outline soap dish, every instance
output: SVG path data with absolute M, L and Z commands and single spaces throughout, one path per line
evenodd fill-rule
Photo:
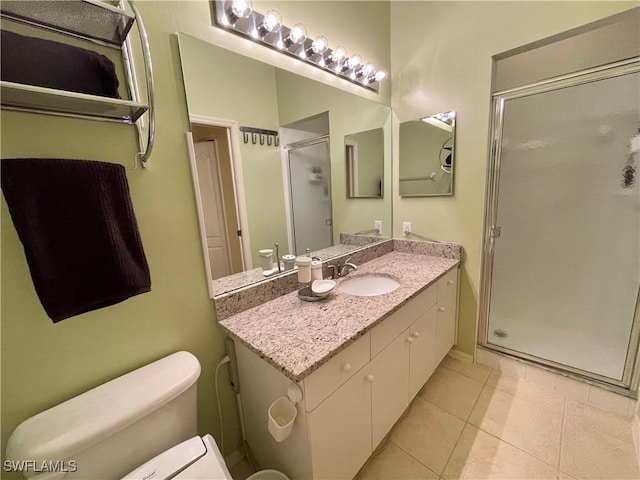
M 329 279 L 324 280 L 315 280 L 311 285 L 311 289 L 314 295 L 319 296 L 326 296 L 334 289 L 336 285 L 336 281 Z
M 315 295 L 309 286 L 303 288 L 298 291 L 298 297 L 302 300 L 310 302 L 314 302 L 323 300 L 327 298 L 328 294 L 320 295 Z

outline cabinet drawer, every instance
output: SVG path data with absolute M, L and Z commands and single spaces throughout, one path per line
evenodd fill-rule
M 371 331 L 371 356 L 375 357 L 384 347 L 390 343 L 413 323 L 417 319 L 432 306 L 436 304 L 437 294 L 437 285 L 433 285 L 423 292 L 422 292 L 412 299 L 405 305 L 384 320 Z
M 331 359 L 317 370 L 304 379 L 304 384 L 305 406 L 307 412 L 311 412 L 315 408 L 327 397 L 350 378 L 365 365 L 370 361 L 370 336 L 368 332 L 361 338 Z
M 447 293 L 457 288 L 458 274 L 458 268 L 456 267 L 447 273 L 439 280 L 437 285 L 438 293 L 438 301 L 440 302 L 444 297 Z

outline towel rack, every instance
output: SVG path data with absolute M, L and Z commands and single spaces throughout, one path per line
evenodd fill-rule
M 141 151 L 136 154 L 144 168 L 147 164 L 153 148 L 155 136 L 155 122 L 153 72 L 148 36 L 139 12 L 133 0 L 128 0 L 133 15 L 125 11 L 121 1 L 76 0 L 61 2 L 54 2 L 47 0 L 3 0 L 0 4 L 0 16 L 12 21 L 74 37 L 121 51 L 127 83 L 132 100 L 117 99 L 4 81 L 0 82 L 0 102 L 3 109 L 87 119 L 126 123 L 136 126 Z M 138 28 L 145 72 L 147 103 L 140 103 L 129 33 L 135 21 Z M 148 112 L 147 139 L 143 142 L 143 114 Z

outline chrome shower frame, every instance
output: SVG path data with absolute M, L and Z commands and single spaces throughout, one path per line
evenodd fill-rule
M 544 368 L 553 372 L 633 398 L 638 398 L 638 389 L 640 385 L 640 291 L 639 289 L 622 379 L 619 381 L 580 369 L 490 343 L 489 338 L 489 327 L 490 305 L 495 247 L 495 239 L 500 236 L 500 229 L 497 224 L 498 200 L 505 101 L 517 98 L 597 81 L 633 73 L 640 72 L 640 57 L 598 67 L 512 89 L 497 92 L 492 95 L 492 114 L 490 130 L 490 142 L 489 161 L 487 171 L 487 186 L 485 196 L 485 207 L 481 272 L 480 304 L 478 323 L 478 347 Z

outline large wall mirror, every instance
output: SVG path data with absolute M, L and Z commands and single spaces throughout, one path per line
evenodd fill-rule
M 399 146 L 399 195 L 404 197 L 453 195 L 454 166 L 455 150 L 454 151 L 456 122 L 456 112 L 452 111 L 437 114 L 417 120 L 400 123 Z
M 191 127 L 188 136 L 202 231 L 207 231 L 203 243 L 209 262 L 210 294 L 217 295 L 263 279 L 261 250 L 273 249 L 278 242 L 280 255 L 304 255 L 307 249 L 325 259 L 360 247 L 340 244 L 340 235 L 344 233 L 370 235 L 382 240 L 391 237 L 391 111 L 390 107 L 275 67 L 180 33 L 178 39 Z M 348 188 L 345 142 L 355 132 L 376 132 L 380 168 L 367 183 L 367 198 L 353 198 Z M 382 235 L 374 233 L 374 221 L 382 221 Z

